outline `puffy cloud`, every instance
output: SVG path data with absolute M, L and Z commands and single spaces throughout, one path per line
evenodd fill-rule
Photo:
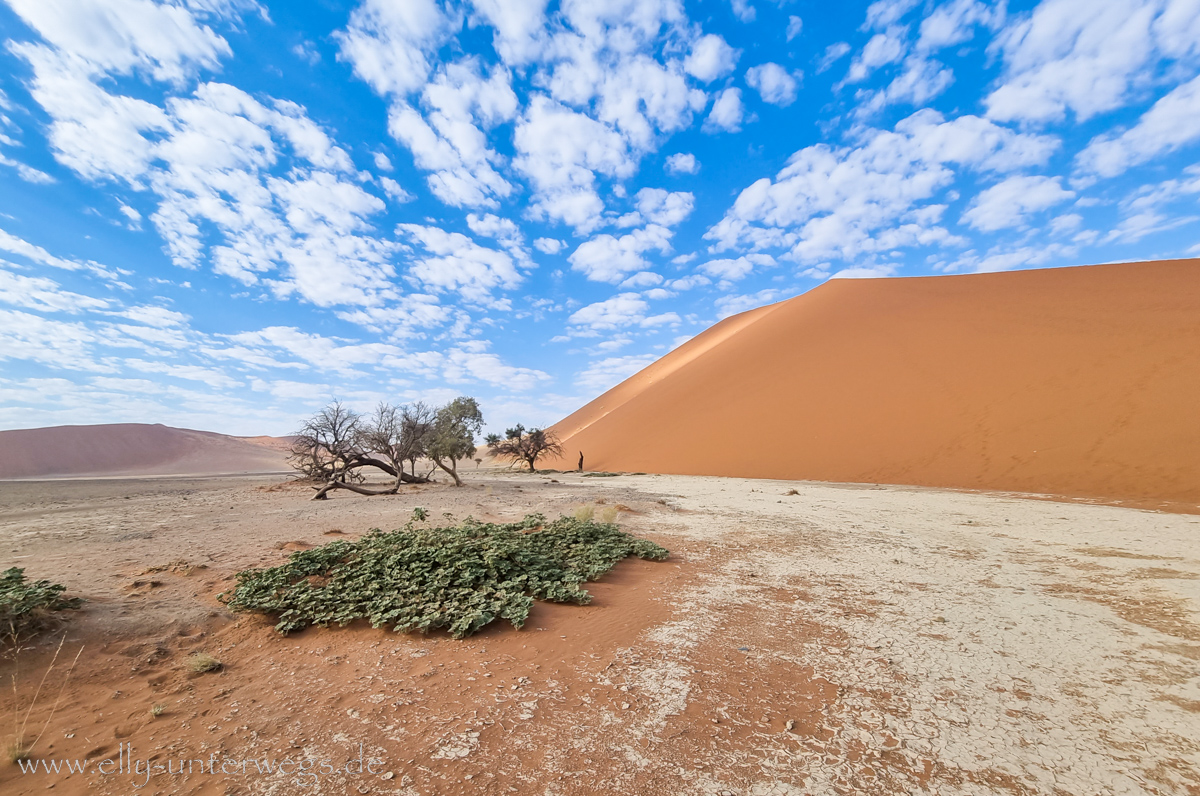
M 632 275 L 621 282 L 619 287 L 623 289 L 628 289 L 651 288 L 661 284 L 664 280 L 662 276 L 654 272 L 648 271 L 643 271 Z
M 704 129 L 709 132 L 713 132 L 721 130 L 732 132 L 740 131 L 744 113 L 740 88 L 727 88 L 718 94 L 704 124 Z
M 1069 110 L 1080 121 L 1128 104 L 1135 90 L 1146 85 L 1153 73 L 1147 68 L 1164 59 L 1194 58 L 1200 51 L 1200 4 L 1178 0 L 1045 0 L 1002 32 L 996 46 L 1004 60 L 1005 72 L 1000 84 L 985 100 L 990 118 L 1043 123 L 1062 120 Z
M 432 225 L 400 224 L 396 233 L 407 235 L 420 245 L 429 255 L 414 257 L 409 269 L 410 275 L 424 285 L 435 291 L 454 290 L 470 301 L 490 304 L 493 290 L 515 288 L 522 280 L 510 254 L 481 246 L 463 234 L 448 232 Z
M 1075 164 L 1078 172 L 1106 177 L 1113 177 L 1136 165 L 1200 140 L 1200 76 L 1175 88 L 1159 100 L 1141 116 L 1136 125 L 1120 134 L 1106 133 L 1096 137 L 1076 157 Z
M 740 51 L 728 45 L 720 35 L 708 34 L 697 39 L 692 45 L 690 53 L 684 61 L 684 68 L 687 73 L 706 83 L 711 82 L 732 72 L 740 55 Z
M 550 238 L 541 237 L 534 240 L 534 247 L 543 253 L 550 255 L 556 254 L 564 249 L 566 245 L 563 241 Z
M 632 176 L 636 166 L 625 140 L 618 132 L 588 116 L 565 107 L 542 95 L 535 95 L 526 113 L 518 123 L 514 136 L 514 143 L 518 153 L 513 165 L 530 179 L 536 193 L 530 209 L 535 216 L 561 221 L 587 233 L 599 224 L 604 205 L 595 188 L 595 172 L 618 178 Z
M 710 260 L 697 267 L 699 270 L 712 277 L 729 282 L 740 280 L 750 274 L 756 266 L 769 266 L 775 263 L 774 257 L 763 254 L 751 254 L 732 259 L 727 258 Z
M 381 170 L 390 172 L 393 171 L 394 167 L 390 159 L 387 155 L 381 152 L 375 152 L 373 158 L 376 168 Z
M 522 65 L 534 60 L 540 55 L 545 44 L 545 11 L 549 0 L 471 0 L 475 13 L 494 29 L 493 38 L 494 47 L 504 62 L 511 65 Z
M 435 0 L 407 0 L 401 4 L 383 0 L 365 0 L 351 14 L 347 29 L 334 34 L 339 44 L 339 59 L 350 63 L 355 74 L 371 86 L 378 94 L 403 96 L 418 90 L 423 86 L 432 68 L 430 61 L 431 54 L 458 26 L 458 21 L 442 12 Z
M 865 134 L 861 146 L 834 148 L 819 143 L 796 152 L 774 180 L 762 178 L 743 191 L 721 221 L 706 232 L 704 237 L 714 242 L 714 252 L 745 244 L 757 249 L 776 247 L 789 249 L 789 257 L 806 262 L 855 256 L 907 246 L 944 244 L 959 241 L 937 223 L 946 205 L 928 201 L 955 179 L 951 165 L 980 170 L 1001 172 L 1043 163 L 1059 144 L 1056 138 L 1014 132 L 977 117 L 965 116 L 949 121 L 927 109 L 902 120 L 893 131 L 874 130 Z
M 746 80 L 749 85 L 757 90 L 765 102 L 783 107 L 791 104 L 795 100 L 798 86 L 797 80 L 779 64 L 769 62 L 748 69 L 746 73 Z
M 640 216 L 652 224 L 670 227 L 677 225 L 690 215 L 694 206 L 694 195 L 689 192 L 669 192 L 663 189 L 643 188 L 636 194 L 637 206 Z
M 649 264 L 644 255 L 647 251 L 656 250 L 664 254 L 670 251 L 670 231 L 664 227 L 652 224 L 619 237 L 608 234 L 601 234 L 579 245 L 568 259 L 574 270 L 584 273 L 590 281 L 617 282 L 630 272 L 644 270 Z
M 424 116 L 405 102 L 394 103 L 389 115 L 389 132 L 411 150 L 418 167 L 431 172 L 428 181 L 430 189 L 444 203 L 457 207 L 497 207 L 497 198 L 507 197 L 513 188 L 494 168 L 502 159 L 488 144 L 484 130 L 514 117 L 518 101 L 510 86 L 508 71 L 497 67 L 485 78 L 473 58 L 442 67 L 420 95 L 427 112 Z
M 1044 210 L 1075 197 L 1074 192 L 1062 188 L 1059 177 L 1052 178 L 1043 176 L 1013 176 L 981 192 L 972 202 L 968 210 L 963 214 L 962 221 L 976 229 L 989 232 L 1023 225 L 1030 214 Z
M 667 172 L 674 175 L 681 174 L 697 174 L 701 166 L 693 153 L 676 153 L 667 157 L 665 163 L 664 167 Z

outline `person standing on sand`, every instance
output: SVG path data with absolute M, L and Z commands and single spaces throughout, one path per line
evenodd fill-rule
M 581 450 L 579 454 L 578 471 L 583 472 L 584 456 Z

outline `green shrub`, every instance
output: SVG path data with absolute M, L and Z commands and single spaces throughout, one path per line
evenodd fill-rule
M 61 596 L 67 587 L 44 580 L 32 582 L 26 581 L 23 568 L 13 567 L 0 574 L 0 636 L 11 643 L 17 643 L 43 629 L 53 621 L 55 612 L 79 608 L 82 602 L 79 598 L 65 598 Z
M 564 517 L 549 523 L 538 513 L 512 524 L 486 524 L 470 519 L 455 527 L 414 528 L 411 521 L 403 529 L 386 533 L 375 528 L 357 542 L 339 541 L 295 553 L 280 567 L 239 572 L 235 589 L 219 596 L 233 610 L 258 611 L 278 616 L 277 630 L 284 633 L 312 625 L 345 624 L 364 617 L 375 627 L 390 626 L 397 632 L 428 631 L 445 627 L 456 639 L 470 635 L 496 619 L 507 619 L 517 628 L 524 624 L 534 599 L 586 605 L 592 597 L 579 584 L 599 577 L 629 555 L 655 560 L 666 559 L 668 551 L 656 544 L 621 532 L 615 525 Z

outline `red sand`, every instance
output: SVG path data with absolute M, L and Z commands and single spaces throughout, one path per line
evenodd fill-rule
M 1109 500 L 1200 502 L 1200 260 L 1179 260 L 986 274 L 871 280 L 834 280 L 796 298 L 726 319 L 555 425 L 567 452 L 557 466 L 572 467 L 579 450 L 585 452 L 587 469 L 917 485 L 1042 493 Z
M 34 429 L 0 431 L 0 479 L 76 476 L 211 474 L 254 472 L 279 472 L 288 470 L 285 440 L 271 437 L 239 438 L 215 433 L 144 424 L 108 424 L 85 426 L 63 426 Z

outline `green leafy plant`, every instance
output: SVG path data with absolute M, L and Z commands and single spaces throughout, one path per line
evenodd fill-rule
M 65 598 L 61 596 L 67 587 L 44 580 L 27 582 L 22 568 L 13 567 L 0 574 L 0 632 L 9 643 L 16 645 L 52 624 L 57 612 L 70 609 L 78 609 L 83 602 L 78 598 Z
M 415 528 L 412 520 L 402 529 L 385 533 L 375 528 L 357 542 L 339 541 L 294 553 L 283 566 L 239 572 L 234 589 L 219 596 L 233 610 L 258 611 L 279 617 L 276 629 L 285 633 L 312 625 L 345 624 L 364 617 L 375 627 L 390 626 L 397 632 L 429 631 L 443 627 L 458 639 L 472 634 L 496 619 L 506 619 L 519 629 L 524 624 L 534 599 L 587 605 L 592 596 L 579 584 L 599 578 L 628 555 L 663 561 L 669 552 L 655 543 L 629 535 L 612 524 L 565 517 L 548 523 L 539 513 L 512 524 L 484 524 L 470 518 L 457 527 Z

